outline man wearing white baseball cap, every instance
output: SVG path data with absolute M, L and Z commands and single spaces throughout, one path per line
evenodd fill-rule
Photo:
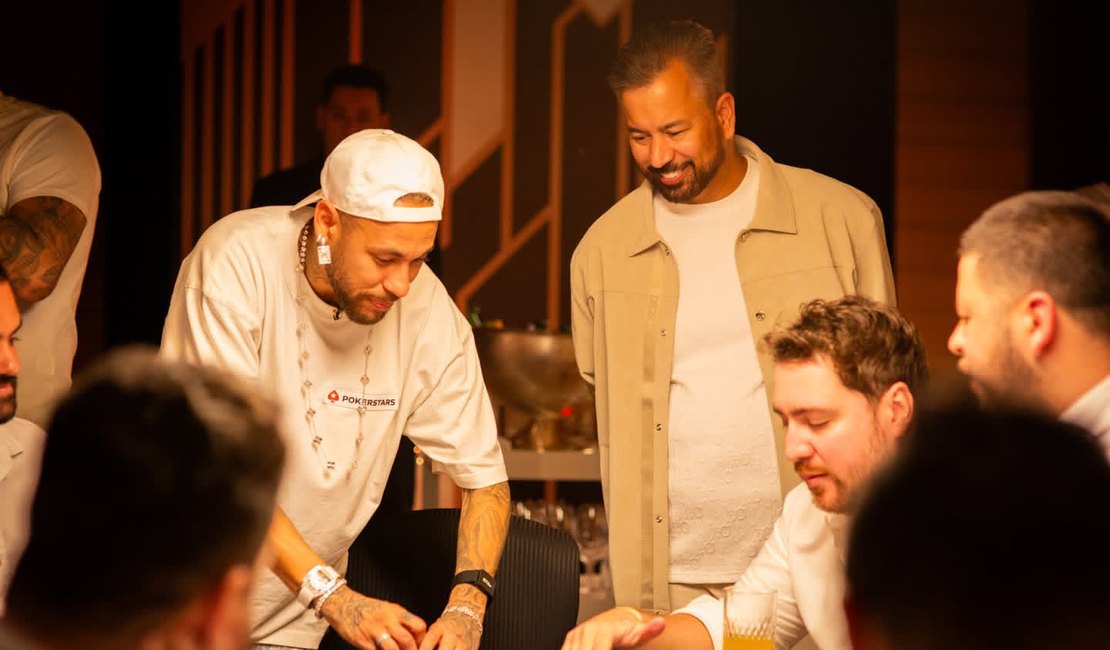
M 293 207 L 255 208 L 228 215 L 208 229 L 182 264 L 164 327 L 161 352 L 168 357 L 224 366 L 251 378 L 279 399 L 289 460 L 268 541 L 277 558 L 255 588 L 253 641 L 261 648 L 317 648 L 328 623 L 356 647 L 411 650 L 436 648 L 476 650 L 507 528 L 510 496 L 494 420 L 468 324 L 440 282 L 422 263 L 433 245 L 445 194 L 438 162 L 416 142 L 388 130 L 364 130 L 345 138 L 325 160 L 320 189 Z M 463 490 L 457 577 L 441 618 L 430 626 L 399 606 L 363 596 L 343 585 L 348 547 L 375 512 L 402 434 L 417 443 Z

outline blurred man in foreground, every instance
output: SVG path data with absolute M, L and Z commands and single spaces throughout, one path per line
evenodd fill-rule
M 285 453 L 277 432 L 276 407 L 221 371 L 157 360 L 151 351 L 127 350 L 115 353 L 79 379 L 52 416 L 31 518 L 32 534 L 12 582 L 4 626 L 0 630 L 0 649 L 76 650 L 187 649 L 240 650 L 249 643 L 250 587 L 260 561 L 260 551 L 271 517 Z
M 847 562 L 848 596 L 846 603 L 854 650 L 1038 650 L 1055 647 L 1082 650 L 1105 648 L 1110 637 L 1110 555 L 1110 524 L 1110 467 L 1090 434 L 1078 427 L 1037 415 L 952 410 L 922 417 L 888 469 L 876 477 L 852 527 Z

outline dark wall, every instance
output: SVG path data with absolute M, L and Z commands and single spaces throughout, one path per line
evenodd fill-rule
M 106 117 L 103 108 L 107 99 L 103 1 L 94 1 L 74 5 L 71 10 L 52 15 L 37 3 L 8 3 L 3 10 L 5 23 L 22 26 L 18 29 L 5 30 L 3 52 L 0 58 L 0 90 L 8 95 L 68 112 L 84 127 L 89 136 L 102 167 L 104 163 Z M 95 294 L 94 298 L 81 298 L 78 309 L 78 324 L 81 336 L 78 352 L 78 363 L 89 351 L 103 348 L 106 331 L 106 307 L 104 300 L 105 237 L 98 230 L 94 236 L 84 287 Z M 102 206 L 98 212 L 98 219 L 106 218 Z
M 392 118 L 391 129 L 415 139 L 439 117 L 441 81 L 442 3 L 436 0 L 420 0 L 415 2 L 365 2 L 363 10 L 362 61 L 380 71 L 387 82 L 391 99 L 387 106 Z M 333 68 L 347 63 L 349 44 L 349 2 L 345 0 L 297 0 L 295 7 L 299 38 L 295 54 L 295 137 L 294 156 L 297 163 L 309 162 L 321 154 L 321 139 L 315 123 L 315 109 L 321 100 L 324 80 Z
M 78 316 L 81 333 L 78 364 L 109 346 L 133 341 L 157 342 L 179 261 L 177 243 L 180 86 L 177 2 L 128 4 L 95 0 L 69 5 L 63 13 L 42 3 L 7 3 L 4 21 L 22 28 L 7 30 L 0 66 L 0 90 L 67 111 L 87 128 L 100 160 L 104 181 L 98 227 Z M 738 99 L 738 129 L 783 163 L 809 167 L 859 187 L 875 199 L 887 217 L 888 236 L 892 237 L 896 4 L 893 0 L 835 4 L 788 0 L 775 2 L 696 0 L 678 9 L 658 0 L 638 0 L 634 14 L 635 25 L 657 18 L 692 15 L 702 20 L 736 25 L 729 42 L 731 88 Z M 1030 183 L 1035 187 L 1074 187 L 1110 177 L 1107 155 L 1110 106 L 1105 89 L 1106 48 L 1100 30 L 1106 23 L 1106 7 L 1034 0 L 1030 44 L 1032 167 Z M 517 156 L 517 223 L 535 211 L 543 199 L 546 154 L 529 163 L 527 156 Z M 517 99 L 518 137 L 527 150 L 545 148 L 546 138 L 526 126 L 546 123 L 545 83 Z M 575 206 L 562 236 L 571 242 L 609 202 L 604 196 L 571 195 L 567 207 Z M 547 70 L 546 43 L 524 52 L 529 39 L 520 40 L 519 73 Z M 387 44 L 373 40 L 363 44 L 367 61 L 389 59 L 390 78 L 406 78 Z M 543 281 L 543 273 L 529 268 L 511 274 L 517 281 L 495 288 L 506 295 Z M 303 78 L 305 100 L 314 102 L 323 65 Z M 420 130 L 428 117 L 402 110 L 405 130 Z M 311 132 L 298 132 L 297 157 L 309 153 Z M 530 18 L 544 11 L 518 11 L 521 33 L 530 32 Z M 467 247 L 468 229 L 458 228 L 454 246 Z M 578 94 L 594 92 L 575 80 L 567 87 Z M 329 65 L 344 49 L 331 47 L 326 54 Z M 578 149 L 568 145 L 566 164 L 573 164 Z M 438 62 L 439 44 L 425 51 Z M 428 111 L 434 109 L 439 97 L 428 97 Z
M 1032 4 L 1030 85 L 1032 124 L 1031 187 L 1039 189 L 1071 189 L 1101 181 L 1110 182 L 1110 71 L 1110 50 L 1107 45 L 1107 27 L 1110 23 L 1110 7 L 1104 2 L 1089 2 L 1034 0 Z
M 106 39 L 108 70 L 107 74 L 106 131 L 102 209 L 107 257 L 108 346 L 136 341 L 158 343 L 162 326 L 179 264 L 177 239 L 179 216 L 180 67 L 178 63 L 178 11 L 176 2 L 164 1 L 144 3 L 108 3 Z M 141 24 L 143 29 L 123 26 Z
M 888 246 L 893 256 L 895 224 L 892 218 L 894 183 L 897 3 L 893 0 L 834 2 L 741 0 L 737 5 L 735 39 L 730 45 L 733 65 L 732 88 L 737 100 L 737 131 L 754 141 L 778 162 L 813 169 L 859 188 L 875 200 L 885 217 Z
M 178 18 L 176 2 L 129 4 L 93 0 L 65 5 L 64 12 L 52 3 L 21 2 L 4 4 L 4 23 L 20 27 L 4 30 L 4 55 L 0 64 L 0 89 L 7 94 L 69 112 L 88 132 L 101 166 L 102 191 L 92 251 L 78 310 L 80 341 L 76 363 L 79 367 L 109 346 L 130 341 L 157 342 L 177 264 L 174 241 L 178 202 L 176 193 L 179 84 L 177 58 Z

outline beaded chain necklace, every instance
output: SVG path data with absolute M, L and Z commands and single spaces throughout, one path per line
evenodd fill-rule
M 296 300 L 298 306 L 296 335 L 298 340 L 299 353 L 298 362 L 300 367 L 302 380 L 301 391 L 305 405 L 305 416 L 312 438 L 312 445 L 325 476 L 330 478 L 331 474 L 336 468 L 336 462 L 329 459 L 324 449 L 324 437 L 317 432 L 315 416 L 318 412 L 313 408 L 312 397 L 313 384 L 309 378 L 307 370 L 310 354 L 306 346 L 307 326 L 305 320 L 304 298 L 298 280 Z M 368 372 L 369 360 L 372 349 L 371 342 L 372 328 L 368 328 L 367 339 L 364 349 L 364 366 L 360 380 L 362 393 L 356 410 L 358 415 L 358 425 L 354 448 L 354 458 L 347 474 L 348 481 L 358 466 L 358 461 L 361 445 L 364 439 L 363 424 L 366 409 L 365 404 L 366 389 L 369 382 Z M 311 218 L 301 230 L 299 242 L 299 262 L 296 269 L 299 274 L 304 274 L 306 266 L 306 252 Z M 337 310 L 336 315 L 337 320 L 342 311 Z

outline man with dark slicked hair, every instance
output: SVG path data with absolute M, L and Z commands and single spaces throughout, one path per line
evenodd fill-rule
M 699 595 L 716 594 L 740 577 L 770 531 L 783 498 L 798 480 L 783 457 L 783 434 L 768 408 L 773 380 L 771 359 L 757 350 L 756 342 L 776 325 L 791 321 L 801 304 L 813 299 L 860 295 L 893 305 L 894 287 L 879 208 L 865 193 L 825 175 L 778 163 L 751 141 L 739 136 L 735 98 L 726 88 L 713 32 L 689 20 L 655 23 L 638 30 L 619 52 L 608 78 L 627 126 L 630 152 L 645 182 L 614 205 L 590 227 L 575 250 L 571 263 L 572 324 L 576 357 L 581 374 L 596 391 L 602 486 L 608 513 L 615 603 L 655 610 L 673 610 Z M 722 473 L 735 477 L 729 484 L 716 480 Z

